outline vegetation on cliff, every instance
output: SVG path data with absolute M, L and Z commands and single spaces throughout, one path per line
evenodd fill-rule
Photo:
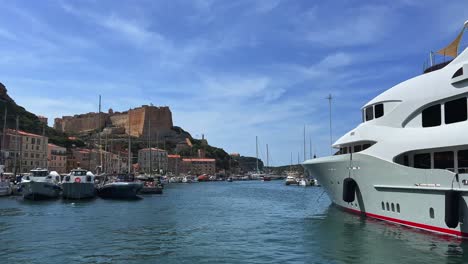
M 83 141 L 79 140 L 70 140 L 66 134 L 58 132 L 54 129 L 47 126 L 42 123 L 36 115 L 26 110 L 22 107 L 16 104 L 15 101 L 8 96 L 7 91 L 4 85 L 0 82 L 0 125 L 3 129 L 4 117 L 4 110 L 6 104 L 7 112 L 7 123 L 6 121 L 7 128 L 16 129 L 16 121 L 17 115 L 19 118 L 19 129 L 27 132 L 41 135 L 44 134 L 49 137 L 49 142 L 55 144 L 66 147 L 71 147 L 72 145 L 79 146 L 84 146 Z

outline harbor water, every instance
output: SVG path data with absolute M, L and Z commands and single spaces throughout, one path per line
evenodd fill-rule
M 61 200 L 36 202 L 24 201 L 19 197 L 0 198 L 0 263 L 225 263 L 468 263 L 468 241 L 433 234 L 362 217 L 344 212 L 331 205 L 330 201 L 321 187 L 309 187 L 285 186 L 282 181 L 263 182 L 257 181 L 240 182 L 217 182 L 190 184 L 170 184 L 164 191 L 163 195 L 144 196 L 140 201 L 117 201 L 97 199 L 84 202 L 70 202 Z

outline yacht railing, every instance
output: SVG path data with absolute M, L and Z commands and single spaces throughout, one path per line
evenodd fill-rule
M 428 60 L 427 58 L 423 64 L 423 73 L 427 73 L 438 70 L 443 68 L 450 63 L 453 59 L 452 57 L 437 54 L 437 53 L 431 51 Z M 462 52 L 467 48 L 468 48 L 468 41 L 464 41 L 466 42 L 460 44 L 457 56 L 458 55 Z

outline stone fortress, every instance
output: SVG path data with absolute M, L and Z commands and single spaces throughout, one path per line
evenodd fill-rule
M 167 134 L 171 134 L 171 128 L 173 127 L 172 114 L 168 106 L 159 107 L 144 105 L 124 112 L 115 112 L 111 109 L 106 113 L 89 113 L 71 116 L 64 116 L 61 118 L 56 118 L 54 124 L 54 128 L 59 131 L 71 134 L 89 133 L 95 131 L 102 131 L 109 134 L 125 134 L 137 137 L 147 136 L 150 131 L 152 137 L 159 136 Z

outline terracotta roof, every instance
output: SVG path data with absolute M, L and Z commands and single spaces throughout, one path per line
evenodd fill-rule
M 211 159 L 195 158 L 192 159 L 188 158 L 184 158 L 183 161 L 187 161 L 187 162 L 191 161 L 192 162 L 215 162 L 215 159 Z
M 171 154 L 167 156 L 169 157 L 167 158 L 179 158 L 182 156 L 178 155 L 175 155 Z
M 24 136 L 42 137 L 44 136 L 41 135 L 33 134 L 31 133 L 19 130 L 18 129 L 18 134 Z M 13 129 L 9 129 L 10 134 L 15 134 L 16 132 L 17 131 Z

